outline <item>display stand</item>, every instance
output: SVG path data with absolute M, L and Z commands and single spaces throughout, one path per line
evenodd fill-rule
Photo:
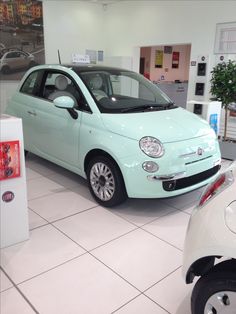
M 26 181 L 23 136 L 21 119 L 2 114 L 0 117 L 0 190 L 1 197 L 0 218 L 0 249 L 28 239 L 29 235 L 28 209 L 27 206 Z
M 186 108 L 187 110 L 196 114 L 200 117 L 206 120 L 215 131 L 217 135 L 219 135 L 220 129 L 221 108 L 221 102 L 217 101 L 208 101 L 210 102 L 202 101 L 198 101 L 192 100 L 187 102 L 187 106 Z

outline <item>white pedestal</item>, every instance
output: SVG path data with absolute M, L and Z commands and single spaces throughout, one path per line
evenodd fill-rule
M 28 239 L 29 235 L 28 210 L 27 205 L 26 184 L 25 165 L 22 123 L 21 119 L 5 115 L 0 115 L 0 131 L 1 153 L 0 158 L 1 166 L 0 197 L 1 195 L 0 220 L 0 248 L 6 247 Z M 3 148 L 8 144 L 1 144 L 4 143 L 9 143 L 10 148 L 8 152 L 6 152 L 7 148 L 3 153 Z M 19 155 L 16 154 L 19 149 Z
M 202 101 L 198 101 L 192 100 L 187 102 L 187 106 L 186 108 L 187 110 L 196 114 L 200 117 L 204 119 L 209 122 L 209 123 L 216 132 L 217 135 L 219 135 L 220 129 L 221 108 L 221 102 L 217 101 L 208 101 L 210 102 Z

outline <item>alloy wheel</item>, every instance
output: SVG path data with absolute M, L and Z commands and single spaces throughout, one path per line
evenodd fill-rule
M 107 201 L 111 199 L 113 197 L 115 190 L 115 181 L 113 173 L 107 165 L 101 162 L 96 162 L 92 167 L 90 173 L 90 180 L 91 186 L 95 194 L 99 199 L 103 201 Z
M 205 314 L 233 314 L 236 308 L 236 292 L 228 291 L 221 291 L 212 295 L 208 300 L 205 306 L 204 313 Z

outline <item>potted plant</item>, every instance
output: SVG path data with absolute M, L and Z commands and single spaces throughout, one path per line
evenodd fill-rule
M 224 134 L 223 138 L 220 142 L 221 153 L 223 158 L 229 159 L 233 160 L 236 159 L 236 146 L 234 142 L 236 143 L 232 138 L 230 140 L 227 136 L 228 116 L 229 111 L 235 110 L 236 96 L 236 62 L 231 60 L 227 62 L 223 62 L 216 65 L 211 72 L 212 73 L 211 84 L 211 93 L 215 100 L 221 101 L 222 107 L 225 111 L 225 115 Z
M 224 131 L 223 142 L 227 142 L 229 140 L 227 137 L 228 113 L 232 108 L 232 104 L 236 102 L 236 62 L 231 60 L 220 63 L 215 66 L 211 72 L 212 73 L 212 77 L 210 81 L 211 83 L 211 89 L 210 91 L 213 96 L 215 100 L 221 101 L 222 107 L 225 111 L 225 118 Z M 228 159 L 236 159 L 236 152 L 233 158 Z

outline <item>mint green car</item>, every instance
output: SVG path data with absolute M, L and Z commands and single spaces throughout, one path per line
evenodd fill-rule
M 7 113 L 22 118 L 23 126 L 25 150 L 33 153 L 87 178 L 90 190 L 93 196 L 99 204 L 110 207 L 120 204 L 128 197 L 135 198 L 160 198 L 169 197 L 185 193 L 207 184 L 216 174 L 220 167 L 221 158 L 218 143 L 215 134 L 206 121 L 202 120 L 195 115 L 177 106 L 155 85 L 137 73 L 121 69 L 91 65 L 44 65 L 34 67 L 27 72 L 21 82 L 17 91 L 8 104 Z

